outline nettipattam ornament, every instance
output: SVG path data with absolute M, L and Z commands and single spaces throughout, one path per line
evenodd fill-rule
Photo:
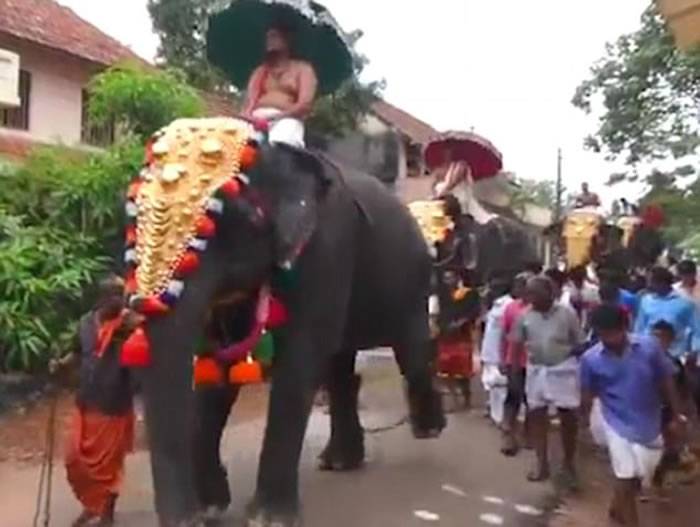
M 186 277 L 198 269 L 201 252 L 206 250 L 209 240 L 216 235 L 216 219 L 223 212 L 225 199 L 236 198 L 250 182 L 247 173 L 257 161 L 260 144 L 266 141 L 267 125 L 229 118 L 180 119 L 156 133 L 148 143 L 143 170 L 130 186 L 127 195 L 126 211 L 130 221 L 126 231 L 125 261 L 127 265 L 126 282 L 131 308 L 148 317 L 167 314 L 183 293 Z M 122 361 L 125 366 L 138 367 L 148 366 L 151 362 L 147 336 L 140 327 L 125 344 L 122 351 Z
M 429 200 L 427 201 L 416 201 L 409 204 L 409 210 L 416 220 L 429 247 L 433 248 L 435 244 L 443 242 L 454 228 L 454 221 L 446 214 L 444 201 L 440 200 Z

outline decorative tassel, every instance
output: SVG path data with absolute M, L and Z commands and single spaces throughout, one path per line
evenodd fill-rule
M 214 236 L 216 232 L 216 223 L 209 217 L 204 215 L 199 218 L 196 228 L 197 230 L 197 235 L 203 238 L 210 238 Z
M 127 247 L 132 247 L 136 244 L 137 238 L 137 231 L 135 225 L 131 225 L 126 228 L 126 235 L 125 233 L 126 243 Z
M 207 201 L 206 208 L 210 213 L 219 214 L 223 213 L 224 204 L 222 200 L 214 198 L 211 198 Z
M 270 298 L 268 318 L 266 322 L 266 327 L 269 329 L 275 329 L 284 325 L 288 320 L 288 312 L 285 305 L 280 300 L 273 296 Z
M 176 268 L 175 275 L 178 277 L 189 275 L 197 269 L 199 265 L 199 257 L 196 253 L 192 251 L 187 251 Z
M 138 260 L 136 250 L 132 248 L 125 251 L 124 261 L 128 264 L 134 264 L 134 265 L 138 263 Z
M 243 146 L 240 156 L 240 166 L 242 171 L 246 172 L 255 166 L 258 159 L 258 150 L 250 145 Z
M 221 366 L 219 364 L 216 360 L 210 357 L 197 357 L 195 361 L 193 374 L 194 378 L 194 382 L 196 386 L 211 385 L 221 385 L 224 381 L 224 377 Z
M 131 295 L 137 292 L 137 283 L 135 269 L 131 268 L 126 271 L 125 282 L 125 291 L 127 295 Z
M 143 314 L 148 316 L 163 315 L 169 311 L 168 305 L 163 302 L 158 298 L 154 297 L 149 297 L 142 299 L 138 307 L 138 311 Z
M 271 332 L 265 332 L 262 336 L 253 353 L 253 357 L 263 365 L 267 367 L 272 364 L 275 352 L 274 338 Z
M 249 356 L 246 361 L 238 363 L 230 368 L 229 373 L 229 381 L 231 384 L 238 385 L 254 384 L 263 382 L 263 370 L 261 364 Z
M 234 198 L 238 196 L 240 192 L 240 185 L 237 179 L 233 178 L 229 178 L 224 184 L 222 184 L 219 188 L 220 193 L 230 198 Z
M 188 248 L 197 252 L 205 252 L 208 246 L 207 240 L 196 238 L 194 238 L 188 242 Z
M 127 197 L 129 200 L 133 200 L 135 201 L 138 196 L 139 191 L 142 183 L 141 180 L 137 179 L 130 184 L 128 188 Z
M 130 200 L 128 200 L 125 205 L 125 209 L 126 213 L 129 218 L 136 218 L 138 215 L 138 208 L 134 201 Z
M 137 328 L 123 344 L 120 356 L 120 361 L 122 366 L 130 368 L 142 368 L 150 366 L 152 362 L 152 357 L 150 351 L 150 345 L 146 334 L 143 328 Z

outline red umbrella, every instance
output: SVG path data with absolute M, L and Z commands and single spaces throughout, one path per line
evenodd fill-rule
M 446 158 L 446 152 L 451 152 L 453 161 L 466 161 L 472 169 L 472 176 L 475 181 L 492 177 L 498 174 L 503 169 L 502 155 L 499 151 L 491 142 L 476 133 L 456 131 L 449 131 L 440 134 L 434 139 L 430 141 L 425 150 L 424 155 L 426 165 L 431 171 L 443 164 Z

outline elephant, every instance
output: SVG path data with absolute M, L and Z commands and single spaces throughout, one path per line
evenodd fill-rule
M 609 222 L 597 210 L 585 209 L 573 209 L 561 223 L 553 225 L 547 232 L 562 240 L 565 250 L 566 261 L 569 268 L 594 263 L 599 267 L 623 269 L 639 268 L 644 270 L 655 264 L 664 249 L 664 243 L 658 230 L 646 224 L 641 218 L 634 216 L 623 216 L 613 223 Z
M 348 172 L 321 154 L 267 141 L 263 129 L 239 118 L 179 119 L 153 137 L 144 169 L 132 187 L 127 208 L 134 218 L 135 249 L 126 253 L 131 269 L 131 306 L 146 316 L 137 345 L 127 342 L 122 351 L 123 363 L 141 368 L 157 515 L 162 526 L 186 525 L 206 507 L 227 507 L 230 500 L 226 473 L 222 467 L 219 451 L 220 436 L 240 387 L 226 384 L 193 390 L 193 357 L 204 334 L 207 314 L 215 302 L 230 303 L 229 324 L 240 327 L 250 323 L 250 312 L 255 311 L 263 290 L 272 292 L 287 310 L 287 322 L 274 333 L 276 350 L 272 366 L 267 424 L 262 443 L 255 494 L 246 511 L 248 526 L 285 526 L 301 525 L 298 464 L 315 390 L 324 383 L 330 395 L 331 433 L 324 460 L 332 467 L 355 468 L 363 459 L 362 430 L 358 416 L 354 362 L 357 351 L 382 346 L 392 347 L 404 380 L 412 433 L 418 438 L 436 438 L 446 425 L 439 395 L 433 384 L 434 347 L 431 343 L 428 312 L 431 260 L 419 228 L 408 211 L 376 177 Z M 133 350 L 145 348 L 149 357 L 136 360 Z M 205 241 L 192 235 L 203 231 L 208 237 Z

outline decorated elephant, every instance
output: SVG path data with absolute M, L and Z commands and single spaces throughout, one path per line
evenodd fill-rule
M 562 222 L 549 228 L 547 232 L 562 242 L 567 267 L 571 268 L 592 263 L 600 267 L 627 269 L 638 268 L 648 268 L 655 263 L 664 250 L 664 245 L 660 235 L 658 221 L 653 214 L 647 213 L 640 216 L 623 216 L 610 223 L 598 209 L 582 208 L 570 211 Z
M 417 438 L 435 438 L 446 425 L 440 401 L 432 382 L 433 349 L 429 333 L 428 304 L 431 263 L 422 235 L 411 215 L 375 177 L 347 173 L 323 156 L 267 141 L 264 128 L 236 118 L 177 120 L 154 136 L 142 174 L 131 184 L 127 209 L 133 221 L 127 233 L 128 286 L 132 308 L 144 314 L 144 323 L 122 347 L 124 365 L 142 368 L 156 507 L 162 525 L 178 525 L 191 520 L 202 507 L 227 507 L 230 499 L 226 474 L 219 459 L 219 440 L 240 383 L 259 374 L 252 351 L 264 339 L 274 338 L 268 420 L 263 442 L 255 496 L 247 512 L 249 525 L 299 525 L 298 463 L 314 393 L 325 382 L 330 394 L 331 436 L 325 459 L 333 467 L 354 468 L 364 456 L 357 404 L 354 359 L 358 350 L 391 345 L 405 379 L 412 431 Z M 204 351 L 193 368 L 193 357 L 199 353 L 213 305 L 228 307 L 217 315 L 238 331 L 225 348 Z M 205 384 L 192 389 L 194 374 Z

